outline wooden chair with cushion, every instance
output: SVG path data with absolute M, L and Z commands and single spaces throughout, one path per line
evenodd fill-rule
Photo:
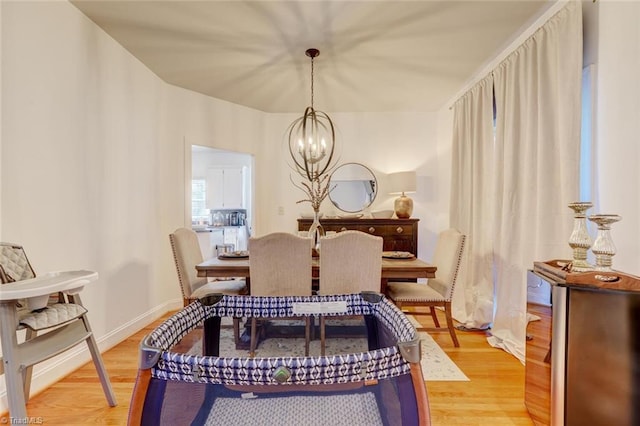
M 430 315 L 433 320 L 435 327 L 431 328 L 418 327 L 419 331 L 437 331 L 448 330 L 456 348 L 460 346 L 455 331 L 451 310 L 451 301 L 459 271 L 466 237 L 455 229 L 448 229 L 439 234 L 432 263 L 437 267 L 436 278 L 429 279 L 427 283 L 389 282 L 387 286 L 387 296 L 403 311 L 409 307 L 429 307 L 429 313 L 413 310 L 409 311 L 413 315 Z M 441 327 L 436 314 L 436 306 L 444 309 L 447 323 L 447 327 Z
M 88 347 L 109 405 L 116 406 L 116 400 L 98 347 L 89 323 L 86 309 L 82 304 L 79 294 L 87 283 L 98 280 L 98 273 L 91 271 L 65 271 L 45 274 L 37 277 L 21 245 L 0 242 L 0 337 L 3 355 L 0 359 L 0 374 L 4 374 L 6 383 L 9 412 L 12 419 L 20 420 L 27 419 L 25 403 L 29 398 L 33 364 L 37 364 L 85 342 Z M 21 329 L 26 331 L 24 342 L 19 342 L 18 333 Z
M 243 280 L 210 281 L 206 278 L 197 276 L 196 265 L 204 261 L 198 240 L 197 235 L 193 230 L 185 228 L 180 228 L 169 235 L 180 286 L 183 297 L 184 306 L 205 295 L 211 293 L 234 294 L 234 295 L 247 293 L 246 282 Z
M 210 281 L 206 278 L 197 276 L 196 265 L 204 261 L 196 233 L 192 229 L 180 228 L 169 235 L 175 264 L 181 291 L 183 298 L 183 305 L 186 306 L 193 301 L 210 293 L 217 293 L 235 295 L 247 293 L 246 281 L 242 280 Z M 240 343 L 240 335 L 239 331 L 240 323 L 240 318 L 234 318 L 233 324 L 234 330 L 234 338 L 236 345 Z
M 260 237 L 253 237 L 249 239 L 250 296 L 312 296 L 312 254 L 313 238 L 302 237 L 289 233 L 276 232 Z M 255 357 L 257 330 L 257 317 L 252 317 L 251 322 L 251 334 L 250 355 Z M 310 316 L 305 316 L 305 357 L 309 354 L 310 333 L 311 325 Z
M 320 246 L 321 250 L 319 259 L 320 263 L 320 278 L 318 294 L 324 295 L 343 294 L 351 294 L 369 291 L 380 292 L 383 242 L 383 238 L 359 231 L 347 230 L 322 238 Z M 321 315 L 320 320 L 321 354 L 324 355 L 326 346 L 325 317 Z

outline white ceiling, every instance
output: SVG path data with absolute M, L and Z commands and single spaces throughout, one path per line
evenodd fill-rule
M 310 104 L 310 60 L 304 53 L 307 48 L 318 48 L 321 53 L 315 61 L 315 108 L 329 112 L 436 111 L 445 105 L 479 69 L 504 48 L 523 27 L 529 24 L 554 3 L 546 0 L 402 1 L 268 1 L 105 0 L 72 0 L 72 3 L 166 82 L 214 97 L 268 112 L 300 112 Z

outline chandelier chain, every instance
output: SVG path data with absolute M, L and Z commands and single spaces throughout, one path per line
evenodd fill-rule
M 314 106 L 314 59 L 315 58 L 311 57 L 311 108 L 315 107 Z

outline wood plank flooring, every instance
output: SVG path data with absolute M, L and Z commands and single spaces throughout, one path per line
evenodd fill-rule
M 470 382 L 426 382 L 433 426 L 460 425 L 533 425 L 524 404 L 524 366 L 514 357 L 487 344 L 485 332 L 461 332 L 457 333 L 461 346 L 455 349 L 447 332 L 431 334 L 436 341 L 469 378 Z M 119 405 L 113 408 L 108 406 L 92 363 L 89 363 L 29 400 L 27 407 L 28 415 L 33 418 L 41 418 L 45 425 L 83 425 L 90 424 L 123 425 L 127 422 L 129 403 L 137 371 L 139 342 L 162 320 L 158 320 L 102 355 L 104 359 Z M 0 424 L 8 424 L 7 412 L 0 415 Z M 419 317 L 421 321 L 430 321 L 425 317 Z M 443 315 L 441 323 L 446 322 Z

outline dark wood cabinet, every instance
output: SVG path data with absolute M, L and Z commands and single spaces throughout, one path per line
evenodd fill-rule
M 550 425 L 551 381 L 551 307 L 533 303 L 527 303 L 527 312 L 540 318 L 539 320 L 529 322 L 526 329 L 526 352 L 525 385 L 525 404 L 535 426 Z
M 553 260 L 545 262 L 534 262 L 533 273 L 551 290 L 551 306 L 547 308 L 541 305 L 528 303 L 529 312 L 539 316 L 541 320 L 530 322 L 527 329 L 525 376 L 525 403 L 535 425 L 570 426 L 574 425 L 607 426 L 630 426 L 640 424 L 640 415 L 638 410 L 640 375 L 640 277 L 616 271 L 568 272 L 562 267 L 570 262 Z
M 331 231 L 340 232 L 346 230 L 356 230 L 383 237 L 383 251 L 406 251 L 418 256 L 418 223 L 419 219 L 398 219 L 356 218 L 350 219 L 338 218 L 332 219 L 321 219 L 321 223 L 325 231 Z M 304 231 L 308 230 L 313 221 L 312 219 L 298 219 L 298 231 Z

